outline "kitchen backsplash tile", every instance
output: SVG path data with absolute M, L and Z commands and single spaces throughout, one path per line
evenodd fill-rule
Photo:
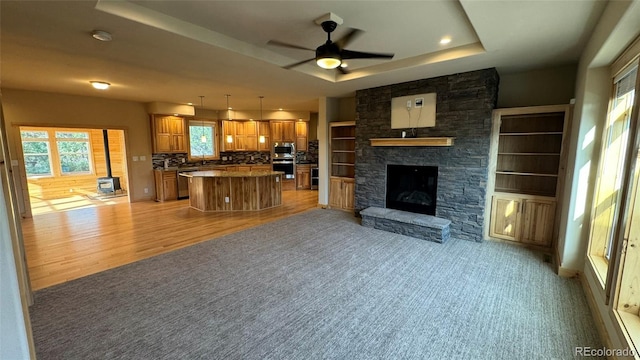
M 161 153 L 152 155 L 153 169 L 160 169 L 164 168 L 165 159 L 169 160 L 168 161 L 167 167 L 190 167 L 204 165 L 223 165 L 246 164 L 254 164 L 258 165 L 263 164 L 270 164 L 270 152 L 220 152 L 220 160 L 207 160 L 189 161 L 187 154 L 173 154 Z

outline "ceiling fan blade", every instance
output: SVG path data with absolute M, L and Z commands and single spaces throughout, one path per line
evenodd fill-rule
M 313 58 L 309 59 L 298 62 L 288 65 L 281 67 L 285 69 L 290 69 L 297 66 L 301 65 L 308 62 L 316 60 L 314 59 L 316 58 Z
M 374 53 L 362 52 L 346 50 L 342 50 L 341 55 L 342 59 L 363 59 L 374 58 L 389 59 L 393 58 L 394 54 L 382 53 Z
M 312 49 L 296 45 L 282 42 L 275 40 L 270 40 L 266 43 L 269 45 L 271 45 L 289 48 L 304 50 L 313 51 L 315 52 L 315 49 Z
M 351 28 L 348 33 L 346 33 L 343 37 L 336 41 L 335 42 L 341 50 L 345 47 L 358 36 L 363 33 L 363 31 L 358 29 L 355 29 Z

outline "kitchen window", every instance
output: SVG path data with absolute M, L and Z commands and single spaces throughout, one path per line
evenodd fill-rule
M 203 159 L 215 159 L 219 158 L 218 148 L 216 138 L 216 122 L 196 120 L 191 120 L 189 123 L 189 157 L 194 160 Z

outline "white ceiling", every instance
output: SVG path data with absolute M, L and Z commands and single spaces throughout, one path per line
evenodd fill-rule
M 260 95 L 264 96 L 264 109 L 280 108 L 316 112 L 319 96 L 340 97 L 353 95 L 355 90 L 496 66 L 501 74 L 576 63 L 582 50 L 606 4 L 603 0 L 520 1 L 516 0 L 364 1 L 123 1 L 115 0 L 85 1 L 2 1 L 0 5 L 0 83 L 3 88 L 26 89 L 147 102 L 156 101 L 199 104 L 199 95 L 204 95 L 204 108 L 221 109 L 225 107 L 225 94 L 231 94 L 230 105 L 240 109 L 258 109 Z M 392 60 L 349 60 L 350 75 L 342 75 L 337 71 L 320 69 L 313 62 L 287 71 L 282 66 L 313 57 L 313 52 L 266 45 L 270 39 L 314 49 L 326 41 L 326 34 L 313 20 L 331 12 L 345 20 L 331 36 L 336 41 L 351 27 L 365 32 L 349 44 L 346 49 L 369 52 L 396 53 Z M 96 41 L 89 35 L 95 28 L 113 33 L 113 42 Z M 89 80 L 103 80 L 113 84 L 108 91 L 96 91 L 89 86 Z M 449 45 L 438 44 L 443 35 L 453 39 Z

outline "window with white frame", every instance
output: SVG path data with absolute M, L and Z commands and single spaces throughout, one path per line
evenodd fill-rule
M 65 131 L 56 131 L 56 140 L 59 160 L 60 164 L 61 174 L 65 175 L 70 174 L 90 174 L 91 172 L 89 133 L 85 132 Z
M 47 131 L 29 130 L 20 130 L 25 166 L 27 177 L 52 176 L 51 150 Z
M 28 178 L 41 177 L 48 177 L 74 175 L 88 175 L 93 174 L 90 134 L 86 131 L 78 131 L 70 129 L 34 128 L 21 127 L 20 131 L 26 174 Z

